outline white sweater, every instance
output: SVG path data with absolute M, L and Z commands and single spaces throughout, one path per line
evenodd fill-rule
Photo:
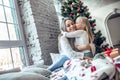
M 75 43 L 74 41 L 75 46 L 79 45 L 79 46 L 83 47 L 89 44 L 89 38 L 87 32 L 83 30 L 75 30 L 77 31 L 69 32 L 65 32 L 64 35 L 68 38 L 75 38 Z M 90 52 L 90 50 L 84 50 L 83 53 Z

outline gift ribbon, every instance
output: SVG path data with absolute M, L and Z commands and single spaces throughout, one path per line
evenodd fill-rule
M 110 52 L 111 54 L 112 50 L 111 48 L 106 48 L 106 50 L 107 50 L 105 54 L 107 54 L 110 58 Z

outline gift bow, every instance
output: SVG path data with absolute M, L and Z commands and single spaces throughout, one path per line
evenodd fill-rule
M 111 54 L 112 50 L 111 48 L 106 48 L 106 53 L 104 54 L 107 54 L 110 58 L 110 52 Z

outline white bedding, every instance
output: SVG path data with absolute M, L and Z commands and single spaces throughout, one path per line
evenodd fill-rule
M 66 61 L 64 65 L 63 64 L 63 68 L 60 68 L 52 72 L 51 79 L 52 80 L 98 80 L 105 79 L 105 78 L 109 80 L 110 79 L 112 79 L 115 73 L 115 67 L 110 60 L 106 58 L 104 59 L 99 58 L 97 59 L 96 59 L 92 61 L 88 60 L 74 59 Z

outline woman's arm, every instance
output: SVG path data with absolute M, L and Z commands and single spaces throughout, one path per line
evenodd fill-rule
M 71 38 L 80 37 L 81 35 L 82 33 L 83 35 L 84 30 L 77 30 L 72 32 L 68 32 L 62 33 L 66 36 L 64 37 Z
M 58 48 L 61 55 L 65 55 L 69 57 L 70 58 L 71 58 L 73 54 L 73 50 L 70 44 L 68 39 L 64 36 L 63 35 L 59 35 L 58 38 Z

